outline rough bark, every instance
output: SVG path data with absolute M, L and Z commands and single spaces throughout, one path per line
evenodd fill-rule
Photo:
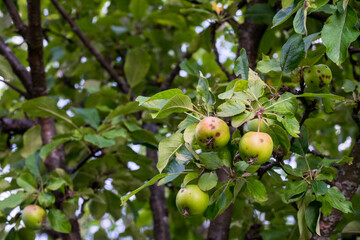
M 169 223 L 168 212 L 164 190 L 164 186 L 158 186 L 155 184 L 149 187 L 151 192 L 150 199 L 150 205 L 152 213 L 154 227 L 153 228 L 154 235 L 154 239 L 159 240 L 170 240 L 170 228 Z M 153 160 L 153 165 L 156 169 L 157 158 L 158 160 L 157 150 L 147 149 L 146 154 L 147 157 Z M 144 126 L 145 129 L 153 132 L 157 132 L 157 128 L 155 123 L 146 123 Z
M 244 48 L 246 51 L 250 68 L 255 69 L 256 65 L 256 61 L 258 56 L 258 48 L 263 35 L 267 27 L 266 25 L 253 22 L 253 21 L 246 18 L 244 22 L 244 23 L 239 26 L 239 38 L 238 55 L 239 53 L 241 48 Z M 248 6 L 248 7 L 252 5 L 262 3 L 266 3 L 266 1 L 262 0 L 253 0 Z
M 228 208 L 221 214 L 211 221 L 210 224 L 207 237 L 207 240 L 226 240 L 229 238 L 230 226 L 232 215 L 233 204 L 230 204 Z M 218 179 L 220 181 L 227 181 L 227 174 L 221 169 L 217 171 Z

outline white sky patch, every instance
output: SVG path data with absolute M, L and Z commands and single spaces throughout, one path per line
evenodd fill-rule
M 134 152 L 139 153 L 140 153 L 141 147 L 138 143 L 137 145 L 131 144 L 130 147 Z
M 75 212 L 75 216 L 79 216 L 81 213 L 81 207 L 84 201 L 83 198 L 80 197 L 78 200 L 78 208 Z
M 341 132 L 341 126 L 336 124 L 334 127 L 336 131 L 335 132 L 336 135 L 339 135 Z
M 127 167 L 131 170 L 134 171 L 139 169 L 141 167 L 134 162 L 130 161 L 127 163 Z
M 188 75 L 186 71 L 184 70 L 180 70 L 179 73 L 180 76 L 183 77 L 187 77 Z
M 19 36 L 14 36 L 5 41 L 5 43 L 11 42 L 18 45 L 24 42 L 24 41 L 23 37 Z
M 74 117 L 75 115 L 71 110 L 67 110 L 66 113 L 69 117 Z
M 108 219 L 103 219 L 100 224 L 102 228 L 107 229 L 111 227 L 111 225 L 112 225 L 110 220 Z
M 116 226 L 117 226 L 117 230 L 119 233 L 123 233 L 125 230 L 125 226 L 123 221 L 124 220 L 120 218 L 120 219 L 115 222 Z
M 102 9 L 101 8 L 101 13 L 105 15 L 108 13 L 108 8 L 110 5 L 111 4 L 110 1 L 106 1 L 108 2 L 105 2 Z
M 60 108 L 62 108 L 71 102 L 71 100 L 67 99 L 59 99 L 57 103 L 57 106 Z
M 43 234 L 36 236 L 35 240 L 48 240 L 48 238 L 47 234 L 43 233 L 45 234 Z
M 112 186 L 113 179 L 111 178 L 109 178 L 105 180 L 105 186 L 104 187 L 105 189 L 110 191 L 113 190 L 113 184 Z
M 347 149 L 351 146 L 352 139 L 351 137 L 347 137 L 347 138 L 344 143 L 342 143 L 338 145 L 338 149 L 339 151 L 343 151 Z
M 43 15 L 46 16 L 48 16 L 49 12 L 49 11 L 46 7 L 43 11 Z
M 87 58 L 83 56 L 82 58 L 81 56 L 80 62 L 83 63 L 87 62 Z
M 173 134 L 169 133 L 168 133 L 164 136 L 169 137 Z
M 321 38 L 317 39 L 313 41 L 312 40 L 312 44 L 322 44 L 323 43 Z
M 195 32 L 198 34 L 202 32 L 203 30 L 203 28 L 199 26 L 195 27 Z
M 217 37 L 216 46 L 217 47 L 219 54 L 219 59 L 221 63 L 224 63 L 228 58 L 233 59 L 235 59 L 236 55 L 236 54 L 231 51 L 231 49 L 234 44 L 230 42 L 225 40 L 225 35 L 224 37 L 223 35 L 218 38 Z
M 286 217 L 286 225 L 295 225 L 296 221 L 294 217 L 295 216 L 290 215 Z
M 186 52 L 186 51 L 189 46 L 189 44 L 182 44 L 181 49 L 182 52 Z
M 89 229 L 90 234 L 93 235 L 101 228 L 98 226 L 90 226 Z
M 278 57 L 278 53 L 274 53 L 273 56 L 273 58 L 277 59 Z

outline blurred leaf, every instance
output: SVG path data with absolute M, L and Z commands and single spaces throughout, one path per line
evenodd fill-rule
M 146 75 L 149 69 L 150 65 L 151 58 L 149 54 L 145 51 L 143 49 L 137 48 L 133 48 L 127 52 L 125 64 L 124 69 L 127 79 L 128 82 L 131 88 L 133 88 L 137 85 L 142 82 L 143 79 Z M 143 2 L 140 0 L 135 0 L 138 2 Z
M 41 131 L 40 126 L 41 125 L 35 125 L 35 126 L 26 131 L 23 136 L 23 147 L 21 150 L 21 156 L 25 158 L 29 157 L 31 155 L 36 151 L 41 148 L 42 144 L 41 136 L 40 131 Z
M 180 68 L 185 71 L 189 74 L 194 76 L 199 77 L 200 71 L 200 67 L 196 61 L 197 60 L 191 59 L 184 59 L 180 64 Z
M 8 208 L 10 209 L 14 208 L 18 206 L 22 203 L 26 196 L 24 192 L 18 192 L 15 194 L 13 194 L 3 200 L 0 201 L 0 211 L 1 211 Z
M 35 192 L 36 190 L 36 181 L 34 177 L 29 173 L 23 173 L 18 177 L 17 176 L 16 181 L 18 185 L 26 191 L 29 192 Z
M 176 95 L 169 99 L 166 103 L 159 111 L 160 112 L 152 114 L 153 119 L 154 118 L 158 118 L 159 119 L 164 118 L 173 113 L 185 112 L 191 110 L 189 111 L 193 110 L 193 108 L 191 100 L 188 96 L 184 95 Z
M 101 136 L 92 134 L 87 134 L 86 136 L 85 134 L 84 140 L 93 144 L 101 148 L 108 147 L 115 145 L 115 141 L 113 140 L 107 139 Z
M 96 129 L 98 128 L 100 122 L 100 118 L 98 112 L 95 108 L 72 108 L 73 111 L 78 115 L 88 124 Z
M 134 18 L 138 19 L 138 20 L 142 18 L 146 15 L 146 10 L 147 12 L 148 5 L 146 0 L 131 0 L 129 7 L 130 10 L 134 17 Z
M 247 9 L 245 13 L 245 17 L 255 22 L 256 23 L 262 24 L 271 25 L 273 17 L 274 17 L 275 13 L 273 9 L 273 7 L 268 4 L 254 4 Z
M 217 153 L 218 152 L 202 152 L 199 154 L 200 162 L 203 163 L 208 170 L 215 170 L 223 166 L 223 162 L 222 161 L 219 157 Z
M 40 175 L 40 160 L 41 162 L 38 152 L 31 155 L 25 159 L 25 164 L 26 166 L 29 170 L 35 177 L 39 177 Z
M 240 100 L 236 99 L 232 99 L 228 100 L 224 103 L 217 107 L 217 115 L 220 117 L 228 117 L 236 115 L 241 113 L 244 112 L 245 108 L 245 106 Z
M 63 233 L 70 233 L 71 231 L 71 225 L 66 215 L 59 210 L 57 209 L 50 209 L 49 211 L 48 218 L 53 229 L 56 231 Z
M 191 181 L 198 178 L 199 174 L 200 173 L 187 173 L 184 178 L 183 183 L 185 187 L 190 181 Z
M 55 196 L 51 193 L 49 193 L 41 192 L 38 197 L 39 204 L 44 207 L 48 207 L 52 206 L 55 202 Z

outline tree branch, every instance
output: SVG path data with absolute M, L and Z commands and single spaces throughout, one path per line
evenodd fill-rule
M 36 124 L 34 121 L 27 119 L 16 119 L 4 118 L 0 118 L 0 129 L 2 133 L 18 134 L 22 134 L 25 133 L 25 132 Z
M 170 73 L 162 84 L 160 88 L 160 91 L 165 91 L 163 90 L 169 89 L 173 81 L 178 74 L 180 70 L 180 65 L 185 59 L 189 59 L 192 55 L 192 53 L 186 52 L 180 59 L 177 63 L 176 65 Z
M 100 64 L 109 74 L 118 84 L 119 88 L 125 93 L 129 93 L 131 91 L 130 90 L 127 84 L 122 80 L 120 78 L 116 72 L 104 58 L 96 49 L 91 42 L 87 39 L 85 35 L 80 29 L 74 20 L 66 13 L 65 9 L 61 6 L 57 0 L 50 0 L 63 17 L 70 25 L 72 29 L 75 33 L 80 39 L 88 50 L 90 51 Z
M 215 60 L 218 65 L 224 73 L 228 79 L 228 81 L 230 81 L 236 77 L 231 74 L 230 74 L 226 67 L 220 62 L 218 48 L 217 50 L 216 43 L 216 30 L 218 26 L 219 23 L 217 22 L 213 23 L 211 23 L 210 28 L 210 40 L 212 44 L 212 48 L 215 55 Z
M 28 94 L 15 86 L 12 84 L 4 80 L 0 80 L 2 82 L 11 88 L 16 91 L 21 95 L 28 99 L 30 98 Z
M 6 44 L 0 36 L 0 54 L 4 56 L 7 60 L 9 63 L 13 71 L 17 76 L 21 82 L 24 86 L 28 94 L 31 95 L 32 86 L 31 77 L 29 73 L 24 66 L 18 59 L 12 51 Z
M 152 213 L 153 219 L 153 225 L 154 239 L 159 240 L 170 240 L 170 230 L 168 212 L 164 190 L 164 186 L 158 186 L 155 184 L 150 187 L 150 205 Z M 153 160 L 153 167 L 156 167 L 157 160 L 158 158 L 157 151 L 152 149 L 147 148 L 146 153 L 147 157 Z M 143 127 L 146 130 L 153 132 L 153 133 L 157 131 L 157 127 L 155 123 L 145 123 Z
M 24 39 L 26 39 L 27 31 L 27 27 L 22 20 L 19 14 L 18 10 L 15 5 L 13 0 L 3 0 L 4 4 L 5 4 L 7 9 L 18 32 L 22 35 Z

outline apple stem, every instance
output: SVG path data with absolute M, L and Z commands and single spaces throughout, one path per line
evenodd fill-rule
M 258 118 L 258 127 L 257 132 L 260 132 L 261 118 L 262 117 Z
M 184 217 L 184 218 L 188 217 L 190 213 L 189 214 L 188 208 L 185 208 L 184 211 L 184 215 L 183 213 Z

